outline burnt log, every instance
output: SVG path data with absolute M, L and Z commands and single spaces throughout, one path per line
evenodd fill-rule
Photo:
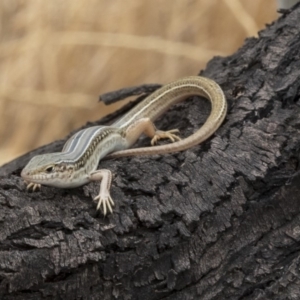
M 278 20 L 259 33 L 259 37 L 246 39 L 244 46 L 229 57 L 217 57 L 211 60 L 201 75 L 212 78 L 222 86 L 228 100 L 229 110 L 225 121 L 215 135 L 201 145 L 180 153 L 160 156 L 125 158 L 100 162 L 101 167 L 110 169 L 115 174 L 111 193 L 116 205 L 114 213 L 105 217 L 97 213 L 92 198 L 98 191 L 98 183 L 91 183 L 83 187 L 71 190 L 43 187 L 40 192 L 28 193 L 19 173 L 31 156 L 42 153 L 59 151 L 65 141 L 58 141 L 27 154 L 0 168 L 0 259 L 0 299 L 214 299 L 300 299 L 300 183 L 299 160 L 300 134 L 300 4 L 292 9 L 284 12 Z M 170 110 L 155 124 L 162 129 L 179 128 L 183 138 L 202 125 L 211 110 L 208 101 L 194 97 Z M 108 124 L 126 111 L 127 107 L 96 123 Z M 140 139 L 136 146 L 148 145 L 149 139 Z

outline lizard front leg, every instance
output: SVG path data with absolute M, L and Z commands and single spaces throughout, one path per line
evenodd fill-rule
M 100 186 L 99 194 L 93 199 L 96 202 L 98 202 L 97 206 L 97 210 L 101 208 L 105 217 L 106 214 L 108 210 L 111 214 L 113 211 L 114 202 L 112 199 L 110 195 L 110 190 L 112 178 L 112 174 L 110 170 L 104 169 L 100 169 L 102 170 L 97 170 L 93 172 L 92 171 L 88 177 L 89 181 L 101 181 Z
M 31 188 L 33 192 L 34 192 L 39 189 L 41 189 L 41 184 L 30 182 L 31 183 L 24 182 L 27 184 L 27 188 L 25 188 L 29 191 Z

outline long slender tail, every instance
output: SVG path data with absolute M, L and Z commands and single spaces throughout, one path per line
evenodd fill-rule
M 182 140 L 170 144 L 150 147 L 134 148 L 115 152 L 109 155 L 107 158 L 115 158 L 129 156 L 151 155 L 171 153 L 185 150 L 199 144 L 209 138 L 220 126 L 225 118 L 227 111 L 227 104 L 225 96 L 220 86 L 215 81 L 203 77 L 194 76 L 190 77 L 187 77 L 171 83 L 168 85 L 163 87 L 155 92 L 158 96 L 163 89 L 164 94 L 167 88 L 171 91 L 173 87 L 180 88 L 180 86 L 184 87 L 184 94 L 180 95 L 181 101 L 192 95 L 196 95 L 203 96 L 211 102 L 211 112 L 203 126 L 190 136 Z M 192 93 L 187 91 L 186 86 L 189 86 Z

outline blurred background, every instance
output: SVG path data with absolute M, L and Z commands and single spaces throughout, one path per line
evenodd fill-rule
M 106 92 L 129 86 L 147 83 L 165 83 L 183 76 L 197 74 L 214 55 L 227 56 L 241 47 L 245 38 L 257 36 L 258 31 L 277 18 L 278 3 L 274 0 L 146 0 L 116 0 L 112 1 L 102 0 L 0 0 L 0 33 L 1 37 L 0 56 L 0 165 L 32 149 L 65 136 L 72 130 L 83 125 L 88 121 L 93 121 L 117 109 L 121 104 L 106 107 L 98 101 L 98 96 Z

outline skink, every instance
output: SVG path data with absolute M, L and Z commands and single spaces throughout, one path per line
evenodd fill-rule
M 110 126 L 94 126 L 80 131 L 73 135 L 66 143 L 61 152 L 45 154 L 33 157 L 22 171 L 21 175 L 27 184 L 27 189 L 31 188 L 35 191 L 43 185 L 65 188 L 71 188 L 80 186 L 92 181 L 100 181 L 100 192 L 94 199 L 97 203 L 97 210 L 101 209 L 105 216 L 108 211 L 112 212 L 114 203 L 110 195 L 110 189 L 112 177 L 111 171 L 106 169 L 97 170 L 99 161 L 106 156 L 115 157 L 162 154 L 183 151 L 202 142 L 208 138 L 219 128 L 227 113 L 227 103 L 223 92 L 218 84 L 208 78 L 193 76 L 177 80 L 162 87 L 150 95 L 119 120 Z M 152 122 L 162 114 L 172 105 L 194 95 L 205 97 L 211 102 L 211 112 L 203 126 L 190 136 L 182 140 L 176 135 L 177 129 L 166 131 L 157 130 Z M 174 143 L 158 146 L 129 149 L 143 133 L 151 138 L 151 146 L 161 139 L 169 139 Z

